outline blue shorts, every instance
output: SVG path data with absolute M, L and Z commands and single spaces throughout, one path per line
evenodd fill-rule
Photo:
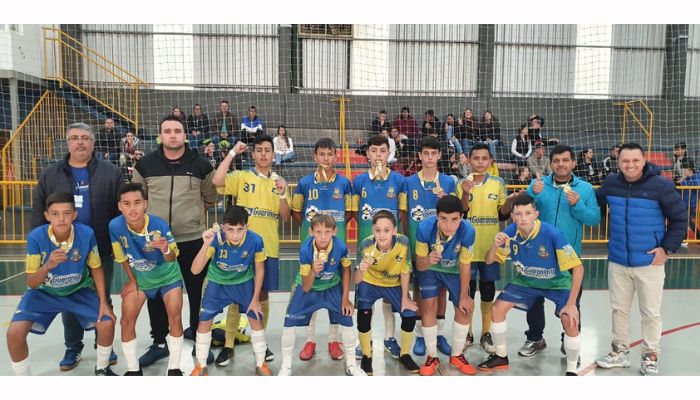
M 498 300 L 514 303 L 516 308 L 526 311 L 536 302 L 538 298 L 543 297 L 552 301 L 555 305 L 555 314 L 558 318 L 560 311 L 566 304 L 570 295 L 570 290 L 566 289 L 542 289 L 523 286 L 509 283 L 498 296 Z
M 147 290 L 143 290 L 143 291 L 147 298 L 152 300 L 159 298 L 163 298 L 170 290 L 183 287 L 183 280 L 179 280 L 174 283 L 157 288 Z
M 248 308 L 252 299 L 254 291 L 254 278 L 242 283 L 233 285 L 224 285 L 209 281 L 205 289 L 202 300 L 199 317 L 199 321 L 207 321 L 211 320 L 220 313 L 222 313 L 224 308 L 233 304 L 237 304 L 241 312 L 245 312 Z M 250 318 L 257 320 L 259 319 L 252 311 L 246 314 Z
M 265 261 L 264 265 L 265 269 L 264 279 L 262 287 L 262 291 L 274 291 L 279 289 L 279 259 L 277 258 L 268 257 Z
M 401 317 L 415 317 L 416 313 L 411 310 L 407 310 L 401 313 L 401 301 L 402 295 L 401 290 L 401 286 L 391 287 L 384 287 L 375 285 L 365 282 L 360 282 L 356 289 L 356 302 L 358 310 L 368 310 L 372 309 L 374 303 L 379 299 L 387 299 L 390 303 L 392 307 L 392 312 L 396 313 L 400 313 Z
M 491 264 L 487 264 L 484 262 L 471 262 L 471 280 L 477 280 L 493 282 L 500 280 L 501 276 L 500 271 L 500 264 L 496 262 Z
M 339 324 L 343 326 L 349 327 L 353 326 L 352 316 L 344 316 L 342 312 L 342 282 L 333 287 L 323 291 L 310 291 L 305 293 L 302 289 L 302 285 L 297 285 L 293 286 L 289 303 L 286 313 L 284 323 L 284 327 L 289 327 L 308 326 L 313 313 L 318 310 L 323 308 L 328 309 L 330 324 Z
M 422 299 L 430 299 L 438 296 L 439 290 L 441 287 L 445 287 L 449 294 L 449 299 L 455 306 L 459 306 L 461 282 L 460 282 L 460 274 L 453 274 L 429 270 L 427 271 L 421 271 L 420 283 L 419 286 Z
M 52 296 L 40 290 L 28 288 L 24 294 L 12 318 L 12 322 L 21 321 L 29 321 L 33 322 L 30 332 L 37 334 L 44 334 L 57 314 L 64 312 L 69 312 L 75 315 L 84 330 L 94 330 L 99 313 L 99 299 L 94 289 L 90 288 L 83 288 L 67 296 Z M 103 316 L 101 321 L 112 320 L 107 316 Z

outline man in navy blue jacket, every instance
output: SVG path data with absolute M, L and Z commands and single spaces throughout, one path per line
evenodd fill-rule
M 669 255 L 679 248 L 687 230 L 687 210 L 672 181 L 661 176 L 659 170 L 655 165 L 645 162 L 644 149 L 637 143 L 628 143 L 621 146 L 618 162 L 620 172 L 609 175 L 597 192 L 597 199 L 602 210 L 608 204 L 610 233 L 608 245 L 608 281 L 612 312 L 612 352 L 595 361 L 601 368 L 630 367 L 628 357 L 630 338 L 630 312 L 635 290 L 638 297 L 641 316 L 642 348 L 641 373 L 645 375 L 657 375 L 662 328 L 661 309 L 665 273 L 664 264 Z

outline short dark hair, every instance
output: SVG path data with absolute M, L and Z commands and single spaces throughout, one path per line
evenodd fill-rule
M 528 194 L 523 192 L 520 195 L 516 196 L 512 204 L 512 210 L 514 210 L 516 206 L 525 206 L 531 204 L 536 210 L 536 204 L 534 198 L 532 197 Z
M 170 114 L 168 115 L 167 115 L 160 121 L 159 126 L 159 134 L 162 130 L 162 126 L 165 122 L 170 121 L 175 121 L 181 124 L 183 129 L 184 133 L 186 129 L 183 122 L 178 118 L 171 114 Z
M 387 113 L 386 110 L 383 109 L 378 112 L 381 114 L 386 114 Z
M 570 153 L 570 156 L 572 160 L 576 160 L 576 156 L 574 150 L 568 145 L 562 144 L 558 144 L 553 147 L 553 148 L 550 153 L 550 160 L 556 155 L 562 154 L 568 152 Z
M 434 110 L 430 109 L 429 109 L 425 112 L 425 116 L 426 115 L 434 116 Z
M 394 227 L 396 227 L 396 220 L 394 214 L 387 210 L 380 210 L 373 216 L 372 221 L 372 225 L 375 225 L 379 219 L 386 218 L 384 219 L 389 219 Z
M 121 201 L 121 196 L 126 193 L 134 192 L 138 192 L 141 193 L 142 197 L 147 200 L 147 195 L 141 183 L 132 182 L 130 183 L 126 183 L 121 186 L 119 190 L 119 198 Z
M 428 137 L 423 138 L 420 143 L 420 147 L 419 152 L 423 152 L 423 149 L 434 149 L 439 151 L 441 150 L 440 145 L 439 139 L 436 139 L 438 138 L 432 136 L 428 136 Z
M 489 147 L 486 143 L 480 142 L 476 142 L 470 150 L 469 155 L 471 157 L 474 151 L 479 150 L 486 150 L 488 153 L 490 158 L 493 158 L 493 154 L 491 154 L 491 151 Z
M 255 137 L 253 145 L 253 149 L 258 145 L 263 143 L 264 142 L 269 142 L 274 149 L 273 140 L 270 136 L 265 134 L 262 134 Z
M 450 117 L 454 118 L 454 114 L 450 113 L 446 115 L 448 116 L 446 117 Z
M 234 205 L 229 207 L 225 212 L 223 216 L 223 223 L 228 224 L 233 226 L 240 225 L 246 225 L 248 221 L 249 216 L 247 210 L 243 207 L 238 205 Z
M 460 199 L 453 195 L 447 195 L 442 197 L 437 201 L 436 208 L 436 215 L 441 213 L 445 213 L 449 214 L 454 213 L 458 213 L 461 215 L 463 212 L 463 207 Z
M 252 110 L 256 111 L 256 107 L 254 105 L 250 105 L 248 109 L 249 111 Z
M 229 102 L 227 100 L 223 100 L 219 103 L 221 104 L 222 103 L 226 103 L 228 106 Z
M 620 153 L 624 150 L 637 150 L 641 151 L 642 154 L 646 154 L 643 148 L 640 144 L 634 142 L 630 142 L 628 143 L 622 144 L 620 147 Z
M 319 149 L 329 149 L 334 151 L 338 148 L 337 147 L 335 143 L 332 139 L 328 138 L 321 138 L 315 143 L 314 148 L 314 154 L 315 152 L 316 154 Z
M 197 103 L 198 104 L 194 104 L 193 109 L 197 107 L 201 107 L 201 105 Z
M 679 149 L 677 148 L 683 149 L 687 149 L 687 146 L 685 142 L 679 142 L 674 145 L 674 149 Z
M 616 149 L 620 149 L 620 145 L 616 144 L 612 146 L 611 149 L 611 150 Z
M 373 135 L 368 139 L 367 144 L 367 149 L 372 146 L 379 146 L 386 145 L 388 150 L 390 147 L 388 139 L 388 138 L 382 135 Z
M 47 211 L 54 204 L 62 204 L 66 203 L 70 204 L 72 209 L 75 210 L 75 202 L 74 195 L 70 193 L 66 192 L 56 192 L 49 195 L 46 200 L 46 206 L 45 210 Z

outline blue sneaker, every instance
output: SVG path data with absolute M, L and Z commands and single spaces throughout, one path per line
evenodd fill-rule
M 112 366 L 116 364 L 117 364 L 118 358 L 115 352 L 112 349 L 109 359 L 109 365 Z
M 423 337 L 416 337 L 413 349 L 413 353 L 418 356 L 423 356 L 427 353 L 426 352 L 425 342 Z
M 169 357 L 169 351 L 166 344 L 161 344 L 161 345 L 154 343 L 148 349 L 146 353 L 139 358 L 139 363 L 141 367 L 146 367 L 151 365 L 161 359 Z
M 59 366 L 61 371 L 67 371 L 71 370 L 76 367 L 79 363 L 81 359 L 81 353 L 82 349 L 72 348 L 67 348 L 63 359 L 59 362 Z
M 438 335 L 437 338 L 437 347 L 439 351 L 445 355 L 450 356 L 451 356 L 452 350 L 451 346 L 443 335 Z
M 392 337 L 388 339 L 384 340 L 384 345 L 385 351 L 389 352 L 390 353 L 392 358 L 398 359 L 400 355 L 400 347 L 397 342 L 396 338 Z

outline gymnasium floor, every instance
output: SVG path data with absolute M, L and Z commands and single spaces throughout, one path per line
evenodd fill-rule
M 660 359 L 660 374 L 668 376 L 700 376 L 700 349 L 697 345 L 700 334 L 700 268 L 696 263 L 697 256 L 684 250 L 667 265 L 666 287 L 662 312 L 664 334 Z M 590 249 L 584 257 L 586 271 L 582 301 L 583 333 L 581 374 L 589 376 L 638 376 L 640 357 L 638 342 L 630 353 L 631 368 L 606 370 L 595 367 L 594 360 L 609 351 L 611 317 L 606 282 L 605 261 L 597 251 Z M 566 369 L 559 350 L 561 326 L 553 314 L 553 305 L 546 303 L 547 327 L 544 335 L 549 348 L 531 358 L 517 356 L 517 349 L 525 340 L 523 333 L 526 329 L 525 313 L 514 309 L 508 316 L 510 369 L 491 375 L 546 376 L 562 375 Z M 72 371 L 62 372 L 57 368 L 64 351 L 62 326 L 59 315 L 44 336 L 29 335 L 30 357 L 33 375 L 52 376 L 68 376 L 91 375 L 94 367 L 93 332 L 86 333 L 86 346 L 81 363 Z M 4 334 L 24 288 L 23 261 L 17 257 L 3 256 L 0 266 L 0 325 L 3 333 L 0 337 L 0 376 L 12 375 Z M 293 369 L 295 375 L 315 376 L 320 375 L 343 375 L 344 362 L 331 360 L 326 350 L 328 323 L 327 313 L 321 312 L 317 319 L 317 353 L 311 361 L 305 363 L 297 358 L 305 339 L 304 329 L 298 328 Z M 299 267 L 295 260 L 283 257 L 281 264 L 281 282 L 286 282 L 286 287 L 271 296 L 271 316 L 267 336 L 269 347 L 278 357 L 269 365 L 276 375 L 280 365 L 280 340 L 284 313 L 288 298 L 289 283 Z M 375 313 L 373 322 L 374 352 L 374 375 L 411 376 L 382 349 L 383 321 L 380 311 Z M 236 345 L 234 361 L 227 367 L 210 367 L 210 375 L 251 375 L 255 372 L 251 343 Z M 147 312 L 144 308 L 138 321 L 139 355 L 150 343 Z M 187 375 L 194 367 L 191 354 L 193 342 L 185 341 L 181 366 Z M 486 358 L 486 354 L 477 343 L 466 352 L 469 362 L 477 363 Z M 118 339 L 120 330 L 117 325 L 115 350 L 120 359 L 113 369 L 120 375 L 126 371 Z M 164 375 L 167 365 L 167 360 L 163 360 L 143 370 L 146 375 Z M 632 341 L 640 339 L 638 310 L 635 304 L 632 313 Z M 448 365 L 447 357 L 441 355 L 441 375 L 457 376 L 461 374 Z M 114 292 L 118 292 L 124 279 L 122 271 L 115 273 Z M 450 340 L 452 311 L 448 304 L 446 335 Z M 505 283 L 510 279 L 512 272 L 509 264 L 502 267 Z M 119 317 L 120 297 L 113 293 L 112 298 Z M 480 314 L 477 310 L 475 336 L 480 334 Z M 187 320 L 187 306 L 182 319 Z M 423 357 L 414 357 L 421 364 Z M 397 316 L 397 330 L 401 321 Z

